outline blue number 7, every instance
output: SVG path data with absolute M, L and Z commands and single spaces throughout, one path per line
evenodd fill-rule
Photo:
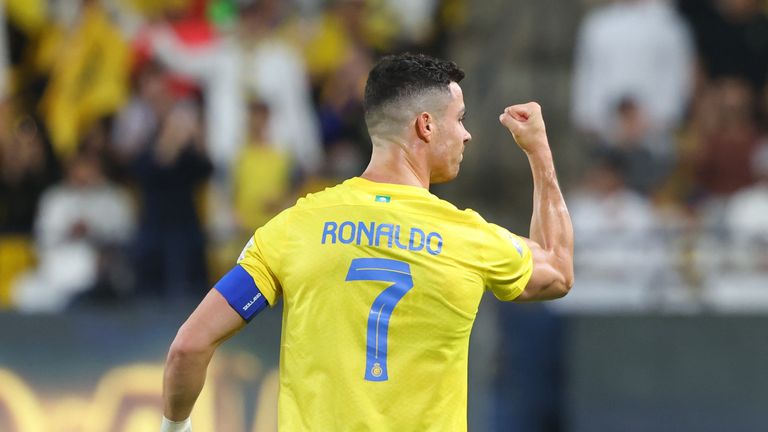
M 392 282 L 393 284 L 380 293 L 373 302 L 369 314 L 367 326 L 367 342 L 365 380 L 372 381 L 388 381 L 387 362 L 387 347 L 389 320 L 395 306 L 413 286 L 409 264 L 401 261 L 381 258 L 359 258 L 353 260 L 346 277 L 346 281 L 377 281 Z

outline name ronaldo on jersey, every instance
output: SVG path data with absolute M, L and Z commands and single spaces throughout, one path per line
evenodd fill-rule
M 321 244 L 351 244 L 375 247 L 397 248 L 414 252 L 425 251 L 432 255 L 438 255 L 442 252 L 443 238 L 438 232 L 429 232 L 417 227 L 412 227 L 407 231 L 398 224 L 357 221 L 359 222 L 345 221 L 340 222 L 330 221 L 325 221 L 321 238 Z M 404 237 L 408 240 L 403 241 Z

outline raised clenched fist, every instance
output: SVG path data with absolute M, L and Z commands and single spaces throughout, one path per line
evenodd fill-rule
M 519 147 L 526 152 L 530 152 L 542 149 L 549 149 L 546 135 L 546 131 L 540 105 L 534 101 L 524 104 L 513 105 L 506 108 L 499 118 L 500 121 L 512 134 Z

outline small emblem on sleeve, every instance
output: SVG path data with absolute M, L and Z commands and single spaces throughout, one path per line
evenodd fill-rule
M 510 234 L 508 234 L 508 238 L 512 243 L 513 245 L 520 255 L 522 257 L 524 254 L 522 245 L 514 235 Z
M 245 257 L 246 253 L 249 248 L 253 246 L 254 242 L 254 241 L 253 237 L 251 237 L 243 249 L 237 260 L 237 263 L 241 262 Z
M 391 201 L 391 197 L 390 196 L 382 195 L 376 195 L 375 200 L 377 202 L 388 203 Z

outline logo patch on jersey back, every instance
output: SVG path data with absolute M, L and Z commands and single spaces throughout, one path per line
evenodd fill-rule
M 391 197 L 390 196 L 382 195 L 376 195 L 375 200 L 377 202 L 388 203 L 391 201 Z

